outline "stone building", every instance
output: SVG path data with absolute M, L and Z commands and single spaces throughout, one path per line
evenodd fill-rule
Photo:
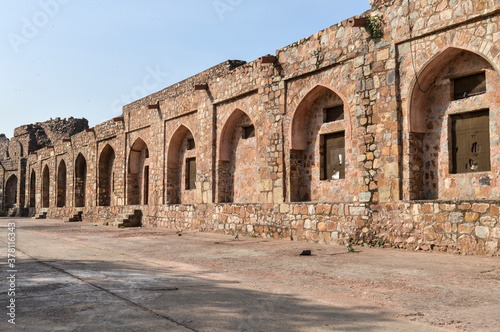
M 123 215 L 140 209 L 144 226 L 255 234 L 259 236 L 325 242 L 351 241 L 414 249 L 431 249 L 472 254 L 499 254 L 500 230 L 500 140 L 500 0 L 374 0 L 370 11 L 337 24 L 252 62 L 228 61 L 123 107 L 123 115 L 88 129 L 81 119 L 72 131 L 40 124 L 18 128 L 10 141 L 0 136 L 0 202 L 9 213 L 30 214 L 45 212 L 52 218 L 67 218 L 79 213 L 85 221 L 121 221 Z

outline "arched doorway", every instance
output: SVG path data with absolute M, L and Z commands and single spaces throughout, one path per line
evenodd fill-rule
M 86 189 L 87 169 L 87 165 L 86 160 L 80 152 L 77 157 L 75 163 L 75 207 L 85 207 L 86 203 Z
M 57 183 L 57 207 L 65 207 L 66 205 L 67 179 L 67 171 L 66 164 L 64 160 L 61 160 L 61 161 L 58 168 Z
M 196 143 L 192 133 L 186 126 L 181 125 L 171 137 L 168 150 L 167 169 L 167 201 L 174 204 L 191 204 L 196 203 Z
M 8 179 L 6 183 L 5 196 L 5 204 L 6 208 L 12 208 L 17 207 L 17 195 L 18 179 L 16 175 L 11 175 Z
M 130 149 L 127 182 L 127 201 L 128 205 L 140 205 L 138 204 L 147 205 L 149 202 L 149 151 L 146 143 L 139 137 L 134 143 Z
M 36 174 L 34 170 L 31 171 L 30 182 L 30 197 L 29 206 L 32 208 L 36 207 Z
M 108 143 L 102 151 L 100 155 L 99 161 L 98 196 L 98 206 L 110 206 L 112 201 L 113 192 L 114 186 L 114 168 L 115 153 L 112 147 Z
M 50 207 L 50 175 L 48 166 L 46 165 L 43 170 L 42 175 L 42 208 L 46 208 Z

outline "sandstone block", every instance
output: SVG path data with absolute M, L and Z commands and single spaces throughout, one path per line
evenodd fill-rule
M 466 212 L 465 217 L 465 221 L 468 222 L 473 222 L 479 219 L 479 215 L 476 213 L 470 212 Z
M 280 213 L 289 213 L 290 211 L 290 206 L 287 204 L 280 204 Z
M 482 204 L 476 203 L 472 205 L 472 209 L 474 212 L 485 213 L 487 212 L 490 206 L 489 204 Z
M 493 228 L 492 232 L 492 236 L 497 239 L 500 239 L 500 228 L 496 227 L 497 228 Z
M 424 234 L 425 240 L 430 241 L 435 241 L 436 239 L 436 233 L 433 226 L 428 226 L 424 228 Z
M 350 207 L 349 210 L 350 215 L 355 216 L 362 216 L 367 214 L 366 208 L 362 207 Z
M 488 227 L 480 226 L 476 226 L 475 231 L 477 237 L 484 238 L 488 238 L 490 234 L 490 231 Z
M 471 234 L 474 229 L 474 224 L 468 223 L 464 224 L 460 224 L 458 227 L 458 229 L 459 233 L 464 234 L 464 233 L 469 234 Z
M 469 203 L 462 203 L 459 205 L 459 209 L 462 210 L 467 210 L 471 208 L 471 204 Z
M 464 221 L 464 214 L 460 212 L 451 212 L 450 215 L 449 220 L 453 223 L 460 223 Z

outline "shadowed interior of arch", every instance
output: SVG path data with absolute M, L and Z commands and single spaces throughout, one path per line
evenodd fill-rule
M 194 197 L 196 186 L 196 141 L 191 131 L 186 126 L 181 125 L 174 133 L 170 139 L 167 156 L 167 191 L 166 195 L 168 203 L 177 204 L 191 204 L 196 203 L 196 197 Z
M 42 173 L 42 207 L 45 208 L 49 208 L 50 206 L 50 175 L 49 168 L 46 164 L 45 166 Z
M 85 207 L 86 203 L 86 193 L 87 171 L 87 163 L 85 157 L 80 153 L 77 157 L 75 163 L 75 207 Z
M 114 186 L 114 169 L 115 153 L 113 149 L 108 143 L 102 151 L 100 155 L 99 162 L 99 176 L 98 183 L 99 181 L 98 204 L 100 206 L 110 206 L 112 201 Z
M 5 190 L 5 204 L 6 208 L 13 208 L 17 206 L 18 179 L 16 175 L 11 175 L 8 179 L 6 183 Z
M 57 207 L 64 207 L 66 206 L 66 202 L 67 180 L 67 171 L 66 164 L 64 160 L 61 160 L 61 161 L 58 168 L 57 179 Z
M 149 198 L 149 150 L 147 144 L 139 137 L 130 148 L 127 179 L 127 201 L 128 205 L 147 205 Z

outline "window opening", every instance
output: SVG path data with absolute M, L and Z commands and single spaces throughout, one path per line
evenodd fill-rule
M 332 122 L 345 119 L 344 118 L 344 109 L 343 105 L 324 109 L 324 123 Z
M 329 134 L 321 136 L 322 147 L 321 152 L 321 166 L 322 172 L 321 180 L 326 180 L 345 179 L 345 132 L 338 132 L 340 133 Z
M 187 158 L 186 161 L 186 190 L 196 189 L 196 158 Z
M 143 188 L 144 192 L 143 197 L 144 197 L 144 201 L 143 203 L 144 205 L 148 205 L 149 201 L 149 166 L 145 166 L 144 169 L 144 179 L 143 183 L 144 187 Z
M 254 137 L 255 137 L 255 129 L 253 125 L 248 126 L 244 127 L 243 128 L 243 139 L 248 139 Z
M 489 118 L 489 110 L 480 111 L 451 115 L 452 129 L 452 173 L 464 173 L 486 171 L 490 171 L 491 167 L 490 162 Z
M 485 72 L 480 73 L 463 77 L 454 79 L 453 82 L 453 88 L 454 100 L 461 99 L 476 95 L 482 94 L 486 92 L 486 83 Z
M 191 150 L 195 149 L 195 143 L 194 139 L 187 139 L 187 150 Z

